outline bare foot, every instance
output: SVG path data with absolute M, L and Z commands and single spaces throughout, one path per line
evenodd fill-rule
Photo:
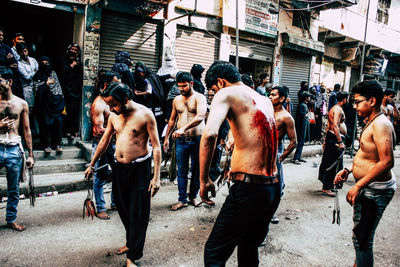
M 97 217 L 102 220 L 106 220 L 110 219 L 109 215 L 104 211 L 100 211 L 102 212 L 98 212 L 96 215 L 96 217 Z
M 171 206 L 170 208 L 173 212 L 174 211 L 178 210 L 184 207 L 187 207 L 188 205 L 189 204 L 185 203 L 179 201 L 177 204 Z
M 127 265 L 125 266 L 129 267 L 133 267 L 138 266 L 136 264 L 129 259 L 127 259 Z
M 117 255 L 120 255 L 128 252 L 129 250 L 130 249 L 126 246 L 124 246 L 119 248 L 118 248 L 116 252 Z
M 331 197 L 335 197 L 336 195 L 336 193 L 335 193 L 330 190 L 326 190 L 322 189 L 321 192 L 322 190 L 323 194 Z

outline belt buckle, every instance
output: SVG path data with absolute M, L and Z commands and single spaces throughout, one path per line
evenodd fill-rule
M 192 137 L 188 136 L 185 136 L 184 138 L 185 142 L 191 142 L 192 141 Z

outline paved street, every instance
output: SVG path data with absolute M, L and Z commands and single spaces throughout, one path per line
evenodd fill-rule
M 19 207 L 19 221 L 27 225 L 28 229 L 20 234 L 0 225 L 0 266 L 124 266 L 125 256 L 117 256 L 114 251 L 125 242 L 123 226 L 116 212 L 112 212 L 110 221 L 82 219 L 82 205 L 86 195 L 85 190 L 38 199 L 36 208 L 30 208 L 28 200 L 21 200 Z M 347 182 L 340 194 L 340 201 L 342 222 L 340 226 L 331 224 L 332 216 L 333 198 L 320 195 L 321 184 L 317 179 L 317 168 L 312 165 L 320 162 L 320 157 L 308 158 L 308 163 L 297 166 L 288 163 L 284 165 L 286 177 L 286 190 L 277 214 L 280 219 L 279 225 L 271 225 L 267 247 L 260 248 L 261 266 L 352 266 L 354 257 L 351 235 L 352 224 L 351 219 L 352 209 L 345 201 L 345 194 L 353 182 Z M 196 209 L 189 207 L 175 212 L 169 211 L 169 206 L 175 203 L 177 196 L 177 187 L 171 183 L 162 187 L 160 191 L 153 200 L 152 205 L 151 221 L 149 225 L 143 258 L 137 263 L 141 266 L 202 266 L 203 248 L 217 214 L 226 195 L 227 190 L 221 190 L 216 200 L 216 207 L 203 206 Z M 375 245 L 375 266 L 400 266 L 400 252 L 398 247 L 400 238 L 399 222 L 400 218 L 399 208 L 400 197 L 397 193 L 385 212 L 376 234 Z M 0 203 L 0 217 L 5 224 L 5 203 Z M 235 254 L 229 261 L 227 266 L 237 266 Z M 397 156 L 395 174 L 400 178 L 400 167 Z M 106 198 L 108 207 L 110 194 L 106 193 Z M 352 161 L 346 158 L 347 163 Z

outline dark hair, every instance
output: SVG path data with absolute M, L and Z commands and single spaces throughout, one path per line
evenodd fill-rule
M 284 86 L 276 86 L 271 89 L 273 90 L 277 90 L 279 95 L 279 97 L 284 97 L 284 100 L 286 100 L 289 92 L 287 91 L 289 91 L 288 87 Z
M 262 73 L 262 75 L 261 73 L 259 77 L 260 81 L 261 81 L 270 76 L 269 75 L 268 73 Z
M 373 97 L 376 99 L 377 105 L 381 105 L 383 97 L 383 90 L 381 84 L 376 80 L 368 80 L 359 83 L 354 86 L 352 90 L 352 93 L 357 94 L 359 94 L 369 99 Z
M 13 74 L 12 70 L 11 70 L 8 68 L 4 66 L 0 66 L 0 77 L 6 80 L 13 79 Z
M 299 94 L 299 101 L 300 103 L 305 101 L 309 96 L 310 98 L 310 93 L 307 91 L 301 91 Z
M 118 77 L 116 78 L 119 79 L 121 78 L 119 74 L 117 72 L 111 71 L 106 71 L 104 75 L 103 76 L 103 82 L 107 83 L 111 83 L 113 81 L 114 77 Z
M 347 92 L 341 91 L 342 92 L 338 92 L 336 96 L 338 102 L 343 101 L 341 100 L 347 99 L 349 94 Z
M 188 82 L 188 83 L 193 82 L 193 76 L 188 72 L 181 71 L 181 73 L 180 71 L 176 77 L 176 81 L 177 83 L 181 83 Z
M 340 90 L 341 86 L 340 84 L 336 84 L 335 83 L 334 88 L 335 91 Z
M 27 49 L 27 46 L 23 43 L 17 43 L 16 45 L 16 49 L 18 53 L 22 52 L 22 50 Z
M 14 39 L 17 37 L 21 36 L 25 36 L 20 32 L 14 34 Z
M 217 84 L 217 80 L 218 78 L 225 79 L 229 82 L 232 83 L 240 82 L 241 78 L 240 74 L 238 70 L 233 64 L 226 61 L 224 61 L 216 60 L 210 67 L 207 71 L 206 74 L 205 80 L 207 88 L 211 88 L 212 86 Z
M 396 95 L 396 93 L 393 89 L 389 88 L 384 91 L 384 96 L 395 95 Z
M 246 85 L 252 88 L 253 88 L 254 84 L 254 83 L 250 76 L 246 74 L 242 74 L 244 75 L 241 75 L 242 82 Z
M 0 31 L 4 33 L 5 33 L 5 31 L 4 27 L 0 26 Z
M 126 99 L 130 100 L 131 98 L 132 100 L 133 94 L 131 88 L 127 85 L 123 83 L 117 82 L 111 82 L 103 92 L 101 92 L 101 96 L 104 97 L 112 96 L 121 102 Z

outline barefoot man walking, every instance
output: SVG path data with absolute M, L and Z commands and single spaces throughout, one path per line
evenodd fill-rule
M 354 105 L 359 116 L 366 118 L 366 124 L 361 133 L 360 140 L 360 148 L 356 154 L 351 168 L 345 168 L 337 174 L 334 183 L 337 184 L 342 183 L 347 180 L 349 174 L 352 172 L 356 182 L 354 186 L 350 189 L 347 195 L 347 200 L 354 208 L 353 220 L 354 224 L 353 233 L 353 242 L 356 253 L 356 258 L 354 266 L 362 267 L 373 266 L 373 244 L 375 231 L 386 207 L 393 197 L 396 187 L 396 178 L 391 170 L 394 165 L 394 160 L 393 149 L 395 142 L 395 133 L 392 125 L 388 118 L 381 111 L 381 104 L 383 97 L 383 91 L 379 82 L 375 80 L 370 80 L 359 83 L 353 88 L 352 92 L 355 93 L 354 100 Z
M 150 109 L 131 100 L 132 98 L 132 91 L 127 85 L 117 82 L 112 82 L 101 94 L 104 100 L 110 108 L 111 113 L 109 117 L 107 127 L 98 145 L 95 153 L 88 167 L 85 172 L 85 176 L 89 178 L 93 175 L 93 169 L 97 161 L 106 150 L 114 133 L 116 136 L 116 144 L 115 161 L 112 167 L 113 175 L 113 191 L 117 209 L 126 230 L 127 245 L 117 250 L 117 254 L 121 254 L 127 252 L 127 266 L 135 266 L 134 261 L 140 259 L 143 255 L 143 250 L 149 218 L 150 210 L 150 196 L 154 196 L 160 188 L 160 173 L 161 151 L 158 137 L 156 121 L 154 116 Z M 152 181 L 151 179 L 151 160 L 152 150 L 154 153 L 154 173 Z M 151 142 L 150 147 L 149 138 Z
M 274 110 L 270 100 L 244 85 L 241 81 L 240 75 L 236 67 L 230 63 L 217 60 L 206 73 L 206 86 L 216 91 L 211 107 L 206 127 L 202 135 L 200 147 L 200 195 L 203 201 L 211 206 L 214 202 L 209 199 L 208 192 L 215 196 L 215 187 L 209 176 L 210 165 L 220 126 L 227 117 L 235 142 L 231 163 L 231 172 L 230 177 L 234 182 L 218 216 L 208 240 L 205 245 L 205 252 L 204 256 L 205 266 L 223 266 L 237 246 L 239 266 L 259 266 L 258 247 L 264 239 L 268 230 L 269 223 L 279 204 L 281 190 L 276 165 L 278 133 L 274 118 Z

